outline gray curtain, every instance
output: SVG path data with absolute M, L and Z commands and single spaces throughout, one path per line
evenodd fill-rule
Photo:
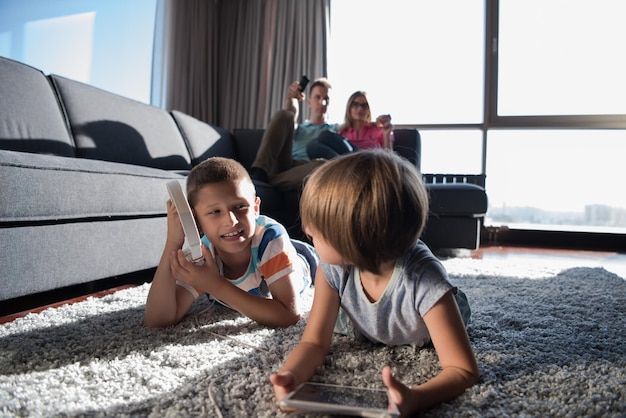
M 305 74 L 311 79 L 327 75 L 326 50 L 329 27 L 329 0 L 159 0 L 157 31 L 154 53 L 153 103 L 169 110 L 177 109 L 206 122 L 229 129 L 265 127 L 272 114 L 283 106 L 287 85 Z

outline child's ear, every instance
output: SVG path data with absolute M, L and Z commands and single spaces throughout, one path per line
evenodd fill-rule
M 260 206 L 261 202 L 260 197 L 256 196 L 255 198 L 254 205 L 255 217 L 258 217 L 260 214 Z

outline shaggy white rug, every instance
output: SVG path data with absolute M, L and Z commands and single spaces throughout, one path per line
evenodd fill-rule
M 273 330 L 258 325 L 229 310 L 212 306 L 203 300 L 194 306 L 194 313 L 177 326 L 160 331 L 142 328 L 143 307 L 149 284 L 34 314 L 0 326 L 0 416 L 137 416 L 170 417 L 189 416 L 264 417 L 285 416 L 276 407 L 268 375 L 277 369 L 298 341 L 305 321 L 287 329 Z M 601 268 L 563 268 L 559 263 L 538 265 L 502 260 L 478 260 L 453 258 L 444 261 L 453 282 L 467 293 L 474 312 L 469 334 L 481 369 L 481 382 L 454 401 L 436 407 L 422 416 L 565 416 L 626 416 L 626 280 Z M 407 384 L 416 384 L 438 372 L 438 362 L 432 347 L 416 351 L 408 347 L 392 348 L 356 342 L 344 337 L 335 337 L 330 356 L 313 380 L 381 388 L 380 369 L 388 363 Z

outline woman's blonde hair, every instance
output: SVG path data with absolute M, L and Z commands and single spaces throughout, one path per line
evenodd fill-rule
M 397 259 L 410 250 L 420 237 L 428 215 L 428 195 L 417 168 L 407 160 L 389 151 L 378 149 L 370 149 L 338 157 L 326 163 L 312 173 L 306 182 L 301 198 L 301 219 L 303 230 L 309 228 L 315 231 L 344 258 L 345 262 L 366 271 L 380 274 L 380 267 L 383 262 Z
M 351 115 L 351 108 L 354 101 L 358 98 L 363 98 L 368 106 L 368 113 L 366 117 L 366 123 L 372 123 L 371 111 L 369 107 L 369 102 L 367 98 L 367 95 L 365 91 L 355 91 L 349 98 L 347 102 L 345 111 L 344 122 L 340 129 L 341 130 L 353 127 L 354 121 Z

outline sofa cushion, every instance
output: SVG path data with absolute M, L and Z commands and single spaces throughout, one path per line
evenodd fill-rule
M 170 170 L 189 170 L 191 166 L 191 159 L 181 134 L 168 111 L 148 105 L 72 80 L 56 75 L 50 75 L 70 124 L 76 145 L 76 152 L 78 156 L 85 158 L 139 165 Z
M 5 58 L 0 57 L 0 149 L 66 156 L 74 156 L 74 146 L 62 112 L 49 81 L 41 71 L 22 63 Z
M 212 126 L 191 116 L 174 109 L 171 113 L 182 134 L 191 155 L 191 160 L 193 167 L 211 156 L 219 156 L 237 159 L 236 151 L 230 133 L 222 128 Z
M 100 161 L 25 153 L 0 150 L 0 187 L 3 197 L 0 201 L 0 224 L 9 225 L 35 224 L 39 223 L 86 222 L 101 218 L 111 219 L 120 218 L 165 216 L 168 196 L 165 183 L 172 179 L 182 179 L 183 177 L 167 171 L 138 166 Z
M 435 184 L 425 184 L 430 196 L 430 212 L 435 213 L 439 216 L 484 216 L 487 210 L 487 198 L 485 190 L 481 187 L 477 185 L 468 183 L 439 183 Z

